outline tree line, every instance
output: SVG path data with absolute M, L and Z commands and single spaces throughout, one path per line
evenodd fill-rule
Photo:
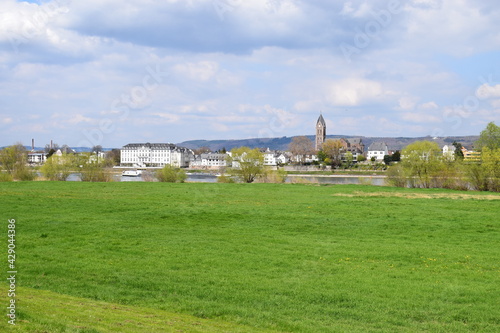
M 29 181 L 34 180 L 40 176 L 48 180 L 55 181 L 65 181 L 73 173 L 80 173 L 82 181 L 99 182 L 111 181 L 111 175 L 108 169 L 116 163 L 116 150 L 108 152 L 103 159 L 99 157 L 99 147 L 95 147 L 94 153 L 82 153 L 78 154 L 67 152 L 69 149 L 61 149 L 65 152 L 60 155 L 55 154 L 55 148 L 47 149 L 45 151 L 47 159 L 41 167 L 34 168 L 28 165 L 28 153 L 25 147 L 21 144 L 17 144 L 0 150 L 0 181 Z
M 461 149 L 461 143 L 454 143 L 455 151 L 448 155 L 443 155 L 437 143 L 430 141 L 419 141 L 411 144 L 403 149 L 401 162 L 390 167 L 387 172 L 388 179 L 391 185 L 400 187 L 423 188 L 442 188 L 464 190 L 493 191 L 500 192 L 500 128 L 491 121 L 481 133 L 479 139 L 475 144 L 475 149 L 481 153 L 480 157 L 477 161 L 465 159 Z
M 395 186 L 421 188 L 444 188 L 464 190 L 470 189 L 482 191 L 500 191 L 500 128 L 491 121 L 481 133 L 475 148 L 482 153 L 479 161 L 468 161 L 464 158 L 460 143 L 454 142 L 455 150 L 452 155 L 443 155 L 437 143 L 430 141 L 419 141 L 409 145 L 392 156 L 384 157 L 385 164 L 389 165 L 387 172 L 389 183 Z M 71 173 L 80 173 L 82 181 L 111 181 L 111 174 L 108 169 L 120 162 L 120 150 L 115 150 L 107 153 L 104 158 L 99 158 L 100 147 L 94 147 L 95 153 L 78 154 L 66 153 L 59 155 L 50 150 L 48 160 L 38 169 L 29 167 L 27 161 L 27 152 L 24 146 L 18 144 L 0 150 L 0 181 L 20 180 L 25 181 L 34 180 L 40 172 L 47 180 L 65 181 Z M 222 170 L 221 182 L 285 182 L 286 172 L 282 169 L 272 170 L 264 166 L 264 154 L 258 149 L 240 147 L 232 149 L 227 159 L 228 168 Z M 354 163 L 352 153 L 344 152 L 341 140 L 326 140 L 320 152 L 314 152 L 311 140 L 306 137 L 295 137 L 288 148 L 294 156 L 301 156 L 317 154 L 320 163 L 330 164 L 334 167 L 344 166 L 349 167 Z M 187 177 L 184 170 L 167 165 L 153 174 L 148 173 L 144 178 L 164 182 L 184 182 Z M 305 162 L 299 158 L 298 163 Z

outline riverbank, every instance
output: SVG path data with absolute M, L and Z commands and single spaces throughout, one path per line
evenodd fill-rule
M 305 174 L 289 174 L 286 176 L 291 177 L 311 177 L 332 178 L 383 178 L 387 178 L 387 176 L 385 175 L 373 174 L 374 175 L 352 174 L 331 174 L 327 175 L 323 174 L 307 174 L 303 173 Z

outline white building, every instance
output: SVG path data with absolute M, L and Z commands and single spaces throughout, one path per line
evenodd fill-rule
M 383 160 L 385 155 L 389 155 L 388 147 L 386 143 L 384 142 L 375 142 L 370 145 L 368 149 L 367 158 L 369 160 L 373 157 L 375 157 L 375 159 L 380 161 Z
M 444 157 L 448 159 L 454 160 L 455 154 L 455 146 L 451 145 L 446 145 L 442 148 L 443 156 Z
M 28 155 L 28 163 L 33 164 L 42 164 L 46 162 L 47 158 L 45 153 L 43 152 L 29 152 Z
M 308 163 L 306 164 L 312 163 L 320 161 L 319 160 L 318 156 L 314 154 L 307 154 L 305 155 L 295 155 L 291 160 L 296 163 Z
M 227 161 L 227 154 L 213 153 L 204 153 L 206 154 L 201 154 L 201 165 L 202 167 L 211 168 L 216 168 L 225 167 L 227 164 L 226 159 Z
M 319 159 L 317 155 L 315 154 L 308 155 L 310 154 L 304 156 L 304 162 L 306 163 L 310 163 L 319 162 Z
M 57 148 L 53 155 L 59 156 L 63 156 L 65 154 L 74 154 L 77 152 L 66 145 L 60 148 Z
M 177 167 L 188 167 L 191 159 L 194 155 L 190 149 L 179 147 L 170 143 L 140 143 L 136 144 L 128 144 L 121 149 L 121 166 L 148 167 L 163 167 L 166 165 L 171 165 Z
M 273 166 L 282 165 L 288 163 L 288 159 L 285 155 L 284 153 L 277 151 L 272 151 L 268 149 L 263 153 L 264 157 L 264 165 L 269 166 Z
M 189 166 L 189 168 L 196 169 L 201 169 L 202 167 L 202 162 L 201 155 L 195 155 L 195 156 L 191 158 Z

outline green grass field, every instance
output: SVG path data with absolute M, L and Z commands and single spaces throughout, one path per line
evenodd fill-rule
M 7 220 L 16 218 L 17 326 L 9 327 L 6 316 L 1 315 L 0 331 L 29 332 L 422 332 L 500 332 L 500 198 L 499 194 L 364 186 L 331 186 L 276 184 L 213 184 L 34 182 L 0 183 L 0 209 L 2 222 L 3 276 L 7 277 Z M 6 315 L 8 302 L 6 279 L 2 278 L 0 297 Z

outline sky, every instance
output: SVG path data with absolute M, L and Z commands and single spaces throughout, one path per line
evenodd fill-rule
M 321 113 L 325 117 L 328 135 L 356 135 L 380 137 L 401 137 L 477 135 L 492 121 L 500 123 L 500 5 L 497 0 L 250 0 L 86 0 L 22 1 L 0 0 L 0 146 L 22 143 L 30 146 L 32 137 L 37 146 L 44 146 L 52 140 L 60 145 L 120 147 L 129 143 L 258 138 L 304 135 L 314 135 L 316 121 Z

